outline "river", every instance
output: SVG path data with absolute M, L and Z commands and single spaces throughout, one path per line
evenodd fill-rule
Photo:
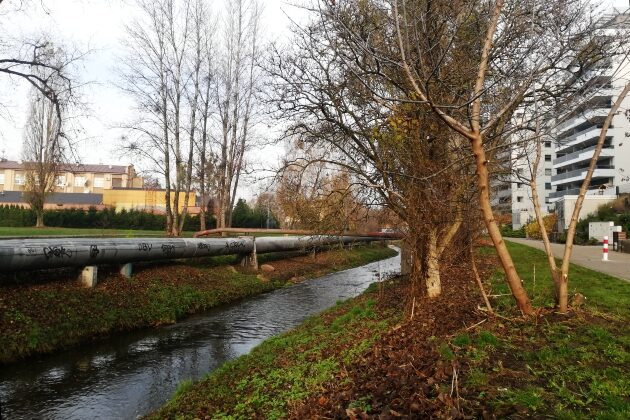
M 182 380 L 199 379 L 225 362 L 247 353 L 254 347 L 266 339 L 295 327 L 307 318 L 332 306 L 338 301 L 359 295 L 371 284 L 389 273 L 400 271 L 400 256 L 395 257 L 307 281 L 196 315 L 169 326 L 121 334 L 38 359 L 0 367 L 0 412 L 4 419 L 133 419 L 157 409 L 167 401 Z

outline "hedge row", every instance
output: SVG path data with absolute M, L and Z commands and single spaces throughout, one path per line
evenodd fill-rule
M 126 229 L 145 230 L 164 230 L 166 223 L 165 215 L 135 210 L 124 210 L 117 212 L 113 209 L 98 210 L 91 206 L 87 211 L 78 209 L 44 210 L 44 225 L 52 227 L 86 228 Z M 11 205 L 9 206 L 0 206 L 0 226 L 7 227 L 25 227 L 34 226 L 36 222 L 36 214 L 30 209 Z M 184 225 L 184 231 L 200 231 L 200 217 L 187 215 Z M 213 228 L 216 224 L 213 216 L 206 216 L 206 228 Z

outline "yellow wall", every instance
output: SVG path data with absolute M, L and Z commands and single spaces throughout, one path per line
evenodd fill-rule
M 103 190 L 103 204 L 114 207 L 118 211 L 124 209 L 128 210 L 133 209 L 140 209 L 164 211 L 166 202 L 165 191 L 154 191 L 141 189 L 133 190 Z M 178 205 L 180 212 L 183 208 L 186 193 L 180 192 Z M 188 206 L 192 208 L 195 204 L 195 194 L 191 191 L 188 202 Z M 171 192 L 171 205 L 173 205 L 174 194 Z

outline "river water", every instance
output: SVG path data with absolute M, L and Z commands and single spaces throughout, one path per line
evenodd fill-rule
M 190 379 L 199 379 L 225 362 L 247 353 L 261 341 L 297 326 L 308 317 L 332 306 L 339 300 L 357 296 L 381 276 L 398 271 L 400 267 L 400 256 L 348 270 L 331 274 L 200 314 L 173 325 L 124 334 L 78 347 L 36 360 L 0 367 L 0 411 L 2 419 L 132 419 L 157 409 L 169 399 L 180 381 Z

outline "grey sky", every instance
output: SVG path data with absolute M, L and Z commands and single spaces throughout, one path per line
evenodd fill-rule
M 19 2 L 15 0 L 6 0 L 0 7 L 0 33 L 18 38 L 44 32 L 52 35 L 52 39 L 76 46 L 80 50 L 91 49 L 91 53 L 86 57 L 78 71 L 81 82 L 91 82 L 83 91 L 83 97 L 89 107 L 89 115 L 81 119 L 85 133 L 77 136 L 82 139 L 78 148 L 80 159 L 86 163 L 114 163 L 125 164 L 133 162 L 117 153 L 118 140 L 123 133 L 115 127 L 128 119 L 132 103 L 116 86 L 117 76 L 117 58 L 122 55 L 121 39 L 124 35 L 124 25 L 132 19 L 136 11 L 133 0 L 42 0 L 43 8 L 38 0 L 32 2 L 29 7 L 18 12 L 11 11 Z M 0 155 L 12 160 L 20 160 L 22 140 L 22 130 L 26 116 L 26 102 L 29 86 L 23 81 L 0 76 L 0 103 L 6 106 L 0 113 Z M 289 20 L 285 13 L 299 16 L 300 11 L 283 0 L 263 0 L 263 32 L 267 40 L 286 39 Z M 270 148 L 263 154 L 272 160 L 277 159 L 279 148 Z M 223 7 L 223 0 L 208 0 L 215 11 Z
M 121 133 L 115 126 L 129 118 L 131 102 L 115 87 L 116 77 L 116 58 L 121 52 L 120 41 L 124 34 L 124 24 L 132 18 L 135 10 L 132 0 L 34 0 L 28 9 L 16 13 L 6 12 L 20 2 L 16 0 L 5 0 L 0 7 L 0 33 L 2 37 L 13 36 L 17 38 L 32 33 L 47 32 L 66 43 L 74 44 L 80 49 L 89 48 L 93 51 L 82 64 L 79 76 L 83 82 L 93 82 L 85 90 L 84 100 L 88 103 L 91 116 L 83 118 L 82 125 L 85 130 L 84 138 L 78 149 L 82 161 L 92 163 L 113 163 L 126 164 L 131 162 L 116 151 Z M 0 103 L 7 106 L 0 113 L 0 154 L 9 159 L 19 160 L 22 141 L 22 130 L 26 115 L 25 110 L 28 87 L 25 83 L 2 76 L 0 80 Z M 294 18 L 301 12 L 289 4 L 295 0 L 262 0 L 264 7 L 263 20 L 267 39 L 282 39 L 287 36 L 289 21 L 285 13 Z M 259 154 L 272 161 L 280 153 L 276 147 Z M 628 7 L 628 0 L 614 0 L 605 2 L 609 6 Z M 208 0 L 217 8 L 222 8 L 222 0 Z

